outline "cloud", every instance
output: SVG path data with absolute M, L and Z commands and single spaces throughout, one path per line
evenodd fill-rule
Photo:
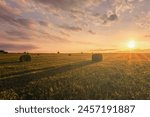
M 118 20 L 118 16 L 115 14 L 114 13 L 107 15 L 103 15 L 102 20 L 103 18 L 103 24 L 106 24 L 114 22 Z
M 33 29 L 34 26 L 36 22 L 35 21 L 30 19 L 20 18 L 21 19 L 16 19 L 15 22 L 17 25 L 22 26 L 29 29 Z
M 1 5 L 0 6 L 0 22 L 10 23 L 9 24 L 9 25 L 18 26 L 18 27 L 22 26 L 26 28 L 32 29 L 34 24 L 36 23 L 32 20 L 31 19 L 19 18 L 19 15 L 15 12 L 16 11 L 10 8 L 11 7 L 6 7 L 5 5 L 5 7 Z
M 13 8 L 9 6 L 8 5 L 7 3 L 0 1 L 0 21 L 7 22 L 11 24 L 13 24 L 15 21 L 15 16 L 16 18 L 19 14 L 18 9 Z
M 33 7 L 32 12 L 38 10 L 38 13 L 45 14 L 47 18 L 49 14 L 53 14 L 53 16 L 56 17 L 54 14 L 59 14 L 56 16 L 60 18 L 64 18 L 60 20 L 66 20 L 66 16 L 70 17 L 70 21 L 66 23 L 68 23 L 68 25 L 75 24 L 78 20 L 78 23 L 83 24 L 83 20 L 85 25 L 86 24 L 90 23 L 88 21 L 87 23 L 88 19 L 91 20 L 95 19 L 91 23 L 95 24 L 93 23 L 95 22 L 100 24 L 105 24 L 116 21 L 119 19 L 120 14 L 132 8 L 135 1 L 136 0 L 112 0 L 111 2 L 106 0 L 79 0 L 81 1 L 73 0 L 34 0 L 32 1 L 28 0 L 24 0 L 16 1 L 14 0 L 16 3 L 19 2 L 19 4 L 24 4 L 24 6 L 31 6 L 27 8 L 30 9 Z M 20 26 L 21 24 L 24 25 L 29 26 L 29 27 L 35 23 L 30 19 L 25 19 L 21 18 L 21 19 L 15 17 L 10 17 L 10 15 L 6 15 L 8 16 L 3 19 L 13 24 L 18 22 Z M 93 17 L 90 12 L 92 12 L 93 15 L 96 12 L 92 9 L 95 9 L 95 7 L 103 7 L 102 4 L 102 3 L 106 2 L 110 7 L 107 8 L 109 9 L 104 10 L 102 14 L 100 13 L 96 13 L 100 15 L 99 19 L 96 19 L 99 17 L 91 18 Z M 49 23 L 42 21 L 37 22 L 42 26 L 47 26 L 48 24 Z M 73 30 L 82 30 L 78 28 L 66 27 L 62 26 L 62 28 L 66 28 Z M 111 16 L 109 13 L 109 15 L 107 14 L 110 10 L 112 12 Z M 105 17 L 104 19 L 103 14 L 106 14 Z M 86 15 L 85 13 L 86 11 Z
M 35 2 L 37 2 L 43 5 L 56 8 L 59 9 L 67 10 L 71 8 L 72 6 L 76 6 L 78 2 L 75 1 L 77 0 L 35 0 Z
M 20 12 L 19 9 L 10 7 L 7 3 L 7 2 L 4 1 L 0 1 L 0 14 L 4 14 L 13 15 L 19 15 Z
M 84 15 L 84 12 L 79 10 L 72 10 L 70 11 L 73 15 L 74 14 L 82 16 Z
M 97 34 L 91 30 L 88 30 L 89 33 L 95 35 L 93 34 Z
M 82 45 L 98 45 L 96 43 L 85 41 L 72 41 L 72 43 L 76 43 Z
M 10 42 L 14 41 L 15 42 L 19 41 L 23 43 L 26 41 L 32 41 L 34 44 L 38 41 L 44 43 L 48 43 L 46 42 L 53 43 L 66 43 L 66 44 L 70 43 L 90 45 L 93 42 L 85 42 L 90 39 L 94 42 L 100 42 L 103 37 L 109 40 L 111 35 L 114 31 L 118 32 L 124 28 L 126 24 L 132 23 L 133 27 L 137 24 L 138 26 L 143 27 L 147 30 L 150 29 L 150 13 L 148 13 L 149 9 L 148 3 L 143 0 L 0 0 L 0 31 L 1 37 L 0 41 L 5 40 L 9 40 Z M 93 38 L 89 37 L 85 40 L 78 41 L 77 43 L 75 39 L 81 37 L 76 33 L 82 33 L 82 37 L 86 37 L 87 35 L 92 34 Z M 132 19 L 135 14 L 139 16 L 135 18 L 136 20 Z M 148 7 L 145 7 L 146 3 Z M 107 26 L 109 26 L 109 30 Z M 75 34 L 72 32 L 76 32 Z M 150 0 L 145 0 L 146 1 Z
M 105 52 L 114 51 L 118 51 L 118 49 L 114 49 L 108 48 L 110 49 L 100 49 L 90 50 L 92 51 L 96 51 L 99 52 L 97 51 Z
M 43 21 L 38 21 L 38 23 L 42 26 L 46 26 L 46 28 L 49 24 L 47 22 Z
M 25 51 L 29 51 L 39 48 L 33 45 L 17 44 L 9 44 L 3 43 L 1 44 L 0 45 L 0 49 L 8 51 L 14 51 L 21 52 Z
M 75 26 L 64 25 L 60 25 L 57 27 L 59 27 L 66 30 L 73 31 L 82 31 L 82 28 Z
M 35 35 L 39 38 L 40 38 L 54 42 L 63 43 L 70 43 L 70 40 L 67 39 L 59 36 L 57 34 L 57 36 L 43 31 L 39 31 L 37 35 Z
M 118 19 L 118 16 L 115 14 L 111 14 L 107 19 L 111 21 L 114 21 Z
M 95 2 L 100 0 L 79 0 L 81 1 L 75 0 L 34 0 L 35 2 L 45 6 L 47 9 L 54 8 L 60 10 L 70 11 L 83 8 L 84 7 L 90 6 Z
M 43 39 L 47 39 L 51 41 L 58 42 L 63 42 L 61 43 L 67 42 L 65 43 L 69 42 L 69 40 L 64 38 L 57 35 L 51 34 L 51 32 L 47 30 L 49 30 L 49 29 L 48 25 L 51 24 L 47 21 L 34 19 L 35 18 L 30 18 L 22 16 L 22 14 L 19 14 L 21 13 L 17 11 L 19 10 L 12 7 L 8 1 L 4 3 L 0 2 L 0 22 L 6 26 L 7 26 L 7 28 L 3 28 L 3 30 L 1 26 L 1 32 L 5 32 L 6 33 L 2 36 L 5 38 L 9 40 L 17 40 L 15 41 L 21 40 L 19 41 L 24 40 L 30 39 L 35 40 L 40 38 Z M 31 2 L 32 1 L 22 0 L 20 1 L 18 1 L 19 6 L 21 4 L 28 5 L 26 4 Z M 66 29 L 69 28 L 72 30 L 79 30 L 78 28 L 72 27 L 63 27 L 66 28 Z M 18 2 L 14 0 L 13 2 L 17 3 Z M 35 9 L 32 9 L 32 11 L 33 13 Z M 41 11 L 38 12 L 41 13 Z
M 65 36 L 70 37 L 70 35 L 69 34 L 62 31 L 60 31 L 60 35 L 61 34 Z
M 143 37 L 150 38 L 150 35 L 146 35 Z
M 71 42 L 67 39 L 57 36 L 49 34 L 48 33 L 48 38 L 53 41 L 61 43 L 69 43 Z
M 17 30 L 8 30 L 7 32 L 6 30 L 7 37 L 10 39 L 20 40 L 25 39 L 31 39 L 30 35 L 28 34 L 26 33 L 28 32 L 24 32 L 20 30 L 19 31 Z
M 150 11 L 146 13 L 145 12 L 141 13 L 140 13 L 135 17 L 136 25 L 140 27 L 141 28 L 146 29 L 150 29 Z
M 132 12 L 132 11 L 135 7 L 135 2 L 140 2 L 136 0 L 114 0 L 113 4 L 114 8 L 116 14 L 120 14 L 126 11 Z

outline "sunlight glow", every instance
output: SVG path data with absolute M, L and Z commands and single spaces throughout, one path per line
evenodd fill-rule
M 128 48 L 133 49 L 135 48 L 136 44 L 134 40 L 132 40 L 128 42 Z

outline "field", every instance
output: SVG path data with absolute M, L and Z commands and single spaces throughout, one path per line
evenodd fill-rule
M 19 62 L 19 58 L 20 54 L 1 54 L 0 57 L 0 99 L 150 99 L 150 54 L 139 54 L 133 53 L 131 54 L 127 53 L 121 54 L 117 53 L 111 54 L 103 54 L 104 60 L 101 62 L 91 62 L 91 54 L 87 54 L 72 54 L 69 57 L 68 54 L 31 54 L 32 58 L 32 62 Z

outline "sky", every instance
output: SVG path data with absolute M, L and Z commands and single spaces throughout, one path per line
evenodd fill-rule
M 0 50 L 5 50 L 11 52 L 25 52 L 23 51 L 41 53 L 65 52 L 98 52 L 96 51 L 105 52 L 113 52 L 124 51 L 128 49 L 127 43 L 131 40 L 134 40 L 136 43 L 136 50 L 143 52 L 150 52 L 150 0 L 0 0 Z

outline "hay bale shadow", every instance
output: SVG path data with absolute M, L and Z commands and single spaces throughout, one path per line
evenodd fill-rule
M 65 65 L 66 66 L 61 66 L 57 68 L 52 67 L 40 69 L 40 71 L 29 72 L 25 74 L 21 75 L 20 73 L 19 76 L 11 76 L 7 78 L 3 79 L 0 79 L 0 90 L 4 90 L 13 88 L 22 87 L 23 87 L 30 82 L 36 80 L 40 79 L 44 77 L 54 76 L 54 75 L 69 71 L 75 69 L 86 66 L 92 64 L 96 63 L 95 62 L 89 61 L 84 61 L 76 63 Z

